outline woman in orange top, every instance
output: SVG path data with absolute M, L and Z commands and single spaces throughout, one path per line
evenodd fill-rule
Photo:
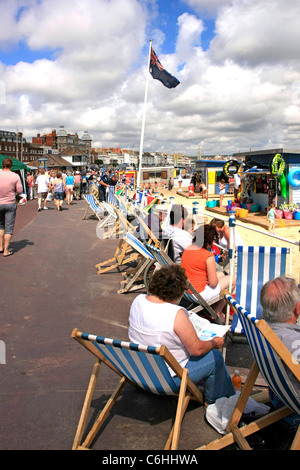
M 188 246 L 183 253 L 181 262 L 181 266 L 185 269 L 186 274 L 190 282 L 206 301 L 208 301 L 219 295 L 222 289 L 229 287 L 230 280 L 230 276 L 216 270 L 216 264 L 214 254 L 210 251 L 213 244 L 216 239 L 217 233 L 215 227 L 209 225 L 205 225 L 198 228 L 195 232 L 195 237 L 192 245 Z M 221 317 L 223 317 L 222 311 L 225 305 L 225 301 L 219 300 L 214 307 L 215 312 Z M 235 278 L 232 279 L 232 290 L 235 286 Z

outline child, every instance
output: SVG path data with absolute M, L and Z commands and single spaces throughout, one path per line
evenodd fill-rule
M 275 207 L 274 203 L 272 203 L 269 209 L 267 214 L 267 218 L 269 222 L 269 232 L 274 235 L 276 233 L 274 232 L 275 226 Z
M 225 194 L 225 189 L 226 187 L 224 178 L 223 180 L 222 178 L 219 184 L 219 188 L 220 202 L 220 207 L 222 206 L 222 202 Z

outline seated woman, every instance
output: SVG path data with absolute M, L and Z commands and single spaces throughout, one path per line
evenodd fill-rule
M 230 280 L 230 276 L 216 270 L 216 264 L 214 255 L 211 249 L 217 235 L 216 229 L 211 225 L 205 225 L 200 227 L 194 232 L 195 236 L 193 242 L 193 244 L 187 247 L 182 256 L 181 266 L 185 269 L 186 274 L 189 280 L 194 287 L 205 300 L 208 301 L 219 295 L 222 289 L 229 287 Z M 215 311 L 223 320 L 224 316 L 222 312 L 225 305 L 225 301 L 220 299 L 214 306 Z M 233 276 L 232 283 L 232 290 L 235 286 L 235 279 Z
M 189 370 L 189 376 L 195 384 L 201 383 L 204 387 L 205 401 L 206 405 L 214 402 L 221 397 L 228 397 L 234 394 L 232 382 L 219 349 L 224 344 L 224 338 L 217 337 L 209 341 L 201 341 L 198 337 L 194 328 L 189 318 L 189 314 L 187 310 L 177 305 L 188 286 L 186 274 L 181 266 L 175 264 L 160 269 L 154 273 L 149 284 L 148 294 L 139 294 L 132 304 L 129 319 L 129 335 L 130 341 L 140 344 L 155 346 L 165 345 L 181 365 Z M 181 380 L 176 375 L 173 380 L 179 385 Z

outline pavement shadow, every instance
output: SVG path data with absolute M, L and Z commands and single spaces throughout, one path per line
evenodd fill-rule
M 12 248 L 15 253 L 22 250 L 23 249 L 28 246 L 31 246 L 35 244 L 33 242 L 28 240 L 29 239 L 25 239 L 23 240 L 17 241 L 13 241 L 10 243 L 10 247 Z

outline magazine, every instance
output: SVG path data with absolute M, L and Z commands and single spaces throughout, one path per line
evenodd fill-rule
M 216 336 L 223 337 L 230 328 L 230 325 L 222 325 L 211 323 L 210 321 L 199 316 L 195 313 L 192 313 L 189 317 L 195 329 L 200 340 L 207 341 L 212 339 Z

